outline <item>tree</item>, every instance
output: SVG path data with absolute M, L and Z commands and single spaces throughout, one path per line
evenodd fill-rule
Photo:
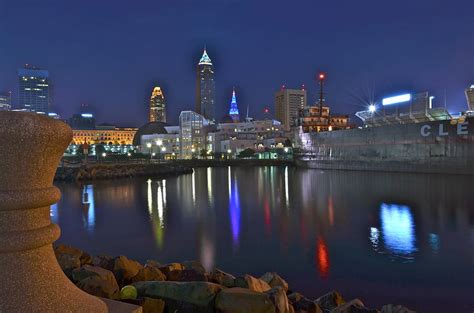
M 248 148 L 242 151 L 238 154 L 238 158 L 250 158 L 254 156 L 255 152 L 256 151 L 250 148 Z

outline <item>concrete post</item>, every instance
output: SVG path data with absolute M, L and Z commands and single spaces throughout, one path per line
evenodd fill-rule
M 107 312 L 107 306 L 103 301 L 80 290 L 65 276 L 56 260 L 51 243 L 58 239 L 60 232 L 59 227 L 50 221 L 50 205 L 58 201 L 60 197 L 60 191 L 52 185 L 54 175 L 62 154 L 72 138 L 72 131 L 66 124 L 34 113 L 14 112 L 0 112 L 0 312 Z

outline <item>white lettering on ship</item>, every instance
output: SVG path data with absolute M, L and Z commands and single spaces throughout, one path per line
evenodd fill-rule
M 469 134 L 468 129 L 468 123 L 467 121 L 462 123 L 457 123 L 456 132 L 457 135 L 467 135 Z M 432 133 L 432 126 L 428 125 L 425 125 L 421 126 L 420 131 L 421 136 L 426 137 L 430 136 Z M 439 124 L 438 127 L 438 136 L 445 136 L 449 135 L 449 132 L 445 130 L 444 124 Z

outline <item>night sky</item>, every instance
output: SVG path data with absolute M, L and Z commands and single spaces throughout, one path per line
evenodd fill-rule
M 311 104 L 316 100 L 317 86 L 313 77 L 321 70 L 327 73 L 327 100 L 334 112 L 351 114 L 363 108 L 361 100 L 368 100 L 371 94 L 375 94 L 375 100 L 404 91 L 415 92 L 429 91 L 436 97 L 435 106 L 443 106 L 446 89 L 448 108 L 453 112 L 465 109 L 464 89 L 474 81 L 474 0 L 325 1 L 207 0 L 138 0 L 88 0 L 76 1 L 54 0 L 31 1 L 19 0 L 0 0 L 0 90 L 13 90 L 13 105 L 18 103 L 17 68 L 29 63 L 49 70 L 54 86 L 54 109 L 65 118 L 78 111 L 81 103 L 90 104 L 99 121 L 124 125 L 139 126 L 147 121 L 148 101 L 153 85 L 162 86 L 167 102 L 169 119 L 175 124 L 180 110 L 194 109 L 196 66 L 205 45 L 215 66 L 218 116 L 223 115 L 230 105 L 232 86 L 236 87 L 241 115 L 249 104 L 251 116 L 260 117 L 266 105 L 273 111 L 273 96 L 283 83 L 289 88 L 306 84 Z

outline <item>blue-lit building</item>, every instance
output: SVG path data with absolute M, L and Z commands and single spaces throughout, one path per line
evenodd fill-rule
M 238 123 L 240 120 L 240 116 L 239 112 L 236 98 L 235 89 L 233 91 L 231 103 L 228 115 L 232 118 L 233 122 Z
M 24 109 L 24 110 L 43 114 L 47 114 L 49 112 L 52 102 L 52 89 L 50 84 L 49 71 L 26 65 L 25 68 L 18 70 L 19 86 L 19 101 L 20 109 Z
M 200 114 L 210 121 L 216 121 L 215 102 L 215 91 L 214 68 L 211 60 L 208 55 L 206 50 L 204 50 L 203 54 L 197 66 L 196 95 L 196 112 Z

